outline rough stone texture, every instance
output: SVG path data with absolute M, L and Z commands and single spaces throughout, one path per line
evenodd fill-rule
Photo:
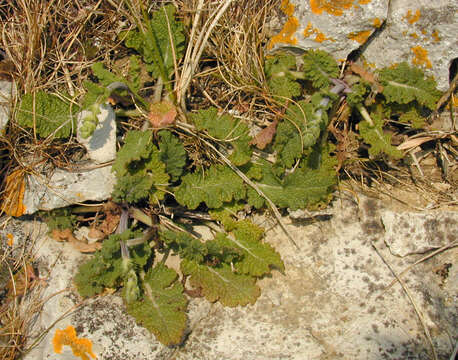
M 77 136 L 78 142 L 82 144 L 87 149 L 88 157 L 97 163 L 105 163 L 114 160 L 116 156 L 116 120 L 114 111 L 110 104 L 102 104 L 99 106 L 100 112 L 97 116 L 99 122 L 93 134 L 86 139 L 81 136 L 80 131 L 82 123 L 82 119 L 91 112 L 84 110 L 78 115 L 77 126 Z
M 29 175 L 27 179 L 27 186 L 24 194 L 24 198 L 23 202 L 26 209 L 25 214 L 31 214 L 39 210 L 48 210 L 68 206 L 73 204 L 90 200 L 95 201 L 103 201 L 110 197 L 115 183 L 115 176 L 111 171 L 111 166 L 95 168 L 93 164 L 84 164 L 90 170 L 75 172 L 68 172 L 57 168 L 49 177 L 33 175 Z
M 382 214 L 382 221 L 385 228 L 385 242 L 393 254 L 399 256 L 404 256 L 414 254 L 420 254 L 446 245 L 452 243 L 457 240 L 458 228 L 458 221 L 455 213 L 451 212 L 443 212 L 439 211 L 426 214 L 422 213 L 397 213 L 386 209 Z
M 378 67 L 383 67 L 404 61 L 422 67 L 428 75 L 433 75 L 438 83 L 438 88 L 444 90 L 448 88 L 449 80 L 449 70 L 452 60 L 458 58 L 458 2 L 447 0 L 392 0 L 386 27 L 365 50 L 363 54 L 367 62 Z
M 78 336 L 88 338 L 93 342 L 98 359 L 162 359 L 199 360 L 322 359 L 431 359 L 431 352 L 422 327 L 412 305 L 397 281 L 390 287 L 394 276 L 372 245 L 398 274 L 423 256 L 414 255 L 401 258 L 393 255 L 383 241 L 386 235 L 382 220 L 388 210 L 385 203 L 359 195 L 359 204 L 352 199 L 335 200 L 327 220 L 314 222 L 284 219 L 290 232 L 300 246 L 300 251 L 293 247 L 279 228 L 275 227 L 267 232 L 266 240 L 278 250 L 285 262 L 286 270 L 284 275 L 274 271 L 273 276 L 260 280 L 262 294 L 254 306 L 227 308 L 198 299 L 191 300 L 189 308 L 189 333 L 182 347 L 166 349 L 124 313 L 124 308 L 118 297 L 113 295 L 92 300 L 55 325 L 34 353 L 29 354 L 25 359 L 57 359 L 49 344 L 56 329 L 72 324 L 78 330 Z M 457 248 L 451 248 L 414 266 L 402 277 L 422 315 L 431 334 L 439 359 L 448 359 L 457 340 L 457 320 L 458 268 L 456 264 Z M 58 294 L 49 301 L 40 317 L 40 327 L 45 328 L 64 311 L 81 301 L 70 285 L 77 263 L 88 257 L 76 253 L 67 245 L 44 239 L 45 243 L 37 244 L 40 251 L 37 260 L 43 270 L 41 276 L 49 276 L 47 294 L 53 294 L 69 286 L 71 291 Z M 427 224 L 419 225 L 422 218 L 416 217 L 417 229 L 428 229 Z M 267 228 L 266 218 L 260 217 L 256 221 Z M 448 218 L 456 221 L 458 214 L 450 211 Z M 451 228 L 444 225 L 444 237 L 450 235 Z M 399 224 L 400 230 L 408 231 L 411 225 Z M 446 218 L 436 217 L 441 224 Z
M 4 130 L 6 126 L 9 119 L 12 95 L 12 91 L 13 83 L 9 81 L 0 80 L 0 134 Z
M 319 48 L 332 54 L 337 59 L 346 59 L 347 55 L 364 43 L 374 30 L 378 28 L 386 18 L 388 7 L 388 2 L 383 0 L 363 1 L 344 0 L 334 1 L 296 1 L 283 1 L 282 9 L 288 18 L 279 36 L 271 39 L 267 47 L 289 45 L 304 49 Z
M 438 83 L 438 88 L 444 90 L 448 88 L 449 80 L 449 68 L 452 61 L 458 57 L 458 5 L 457 1 L 443 0 L 434 1 L 426 0 L 392 0 L 391 2 L 383 0 L 311 0 L 307 1 L 291 0 L 283 0 L 281 8 L 286 17 L 280 31 L 269 41 L 268 49 L 287 47 L 305 49 L 321 49 L 330 53 L 338 60 L 345 60 L 352 51 L 360 48 L 363 57 L 371 66 L 379 68 L 405 61 L 423 68 L 428 75 L 433 75 Z

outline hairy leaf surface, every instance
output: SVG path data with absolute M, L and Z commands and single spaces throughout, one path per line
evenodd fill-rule
M 260 288 L 256 285 L 254 277 L 233 273 L 230 266 L 226 264 L 216 267 L 211 267 L 199 264 L 194 261 L 183 260 L 181 263 L 181 269 L 184 274 L 190 276 L 190 283 L 196 288 L 200 288 L 206 299 L 211 302 L 219 301 L 224 306 L 234 307 L 239 305 L 244 306 L 248 304 L 254 304 L 260 294 Z
M 272 94 L 281 97 L 279 101 L 284 103 L 287 99 L 291 99 L 300 95 L 301 93 L 301 86 L 296 80 L 295 76 L 293 75 L 296 69 L 296 58 L 292 54 L 280 53 L 272 57 L 267 58 L 264 66 L 268 87 Z
M 210 136 L 229 144 L 233 147 L 233 153 L 229 156 L 229 160 L 235 165 L 239 166 L 248 162 L 251 158 L 252 150 L 250 144 L 251 138 L 249 135 L 249 128 L 245 123 L 227 114 L 219 115 L 217 109 L 213 107 L 204 110 L 200 110 L 196 113 L 192 114 L 191 118 L 199 131 L 206 130 Z
M 177 187 L 174 193 L 177 201 L 190 209 L 194 209 L 198 207 L 200 203 L 204 203 L 210 208 L 218 208 L 222 206 L 224 202 L 229 202 L 233 200 L 244 199 L 246 191 L 243 182 L 230 168 L 220 165 L 215 165 L 204 171 L 197 171 L 193 173 L 183 176 L 181 185 Z
M 47 137 L 52 134 L 57 138 L 67 138 L 73 133 L 76 128 L 76 124 L 75 119 L 71 112 L 70 103 L 63 100 L 55 95 L 47 93 L 43 91 L 38 91 L 34 94 L 30 93 L 23 95 L 16 117 L 18 124 L 24 127 L 35 129 L 38 136 L 43 137 Z M 75 106 L 72 111 L 79 109 Z
M 242 255 L 240 259 L 234 262 L 234 267 L 238 273 L 259 277 L 270 272 L 272 267 L 276 268 L 281 271 L 284 271 L 284 265 L 279 254 L 268 244 L 261 241 L 264 233 L 263 229 L 246 220 L 235 222 L 234 227 L 230 234 L 220 237 L 219 240 L 220 244 L 230 247 L 234 247 L 238 249 Z
M 152 131 L 140 131 L 134 130 L 127 133 L 124 144 L 122 147 L 117 153 L 116 159 L 111 169 L 115 171 L 118 177 L 124 176 L 129 170 L 128 165 L 134 161 L 138 161 L 146 159 L 150 156 L 153 149 L 152 138 Z
M 320 50 L 309 50 L 304 54 L 303 59 L 304 62 L 303 66 L 303 70 L 305 74 L 306 79 L 312 81 L 312 85 L 317 89 L 321 89 L 329 87 L 331 83 L 331 78 L 337 78 L 339 75 L 339 69 L 337 63 L 331 55 L 324 51 Z
M 322 99 L 322 95 L 317 93 L 312 98 L 310 102 L 301 101 L 289 107 L 287 111 L 284 120 L 278 124 L 274 145 L 274 149 L 279 153 L 279 161 L 284 167 L 288 168 L 292 167 L 297 160 L 301 158 L 304 151 L 315 144 L 319 137 L 322 130 L 327 126 L 328 118 L 326 108 L 320 108 L 320 102 Z
M 436 88 L 436 82 L 431 78 L 425 78 L 424 72 L 418 68 L 409 66 L 405 61 L 393 67 L 381 69 L 379 73 L 379 80 L 383 86 L 383 94 L 388 102 L 403 104 L 406 104 L 415 100 L 421 105 L 433 110 L 440 96 L 440 92 Z
M 372 127 L 367 121 L 361 121 L 359 124 L 359 131 L 361 136 L 366 143 L 370 145 L 369 152 L 370 156 L 376 156 L 380 154 L 380 153 L 384 153 L 394 158 L 398 159 L 402 157 L 402 152 L 391 145 L 391 136 L 383 131 L 383 120 L 381 116 L 375 113 L 371 113 L 371 117 L 374 123 Z
M 170 175 L 172 182 L 177 180 L 181 177 L 187 159 L 186 152 L 183 145 L 176 136 L 175 136 L 169 131 L 164 130 L 159 132 L 161 140 L 159 144 L 160 154 L 160 159 L 166 166 L 166 171 Z
M 121 285 L 124 274 L 124 270 L 122 263 L 120 241 L 125 241 L 129 239 L 141 236 L 142 232 L 135 232 L 128 230 L 118 235 L 112 235 L 106 240 L 103 243 L 102 249 L 96 252 L 93 258 L 80 266 L 76 275 L 74 281 L 81 296 L 86 297 L 92 296 L 102 292 L 106 288 L 117 288 Z M 144 266 L 152 254 L 149 245 L 145 243 L 130 248 L 131 257 L 134 264 L 140 267 Z
M 120 37 L 124 39 L 126 46 L 134 49 L 140 53 L 147 65 L 147 68 L 155 78 L 163 77 L 162 68 L 165 72 L 165 76 L 170 76 L 174 69 L 174 63 L 173 54 L 175 54 L 177 61 L 183 56 L 185 45 L 184 29 L 183 24 L 175 19 L 175 15 L 176 11 L 174 6 L 170 4 L 160 8 L 154 12 L 150 21 L 150 26 L 145 26 L 147 29 L 146 35 L 139 30 L 131 30 L 127 33 L 122 33 Z M 173 48 L 170 39 L 172 37 Z
M 149 270 L 144 279 L 144 295 L 142 300 L 126 304 L 128 313 L 134 317 L 138 323 L 146 328 L 153 333 L 160 342 L 168 346 L 179 344 L 182 340 L 186 326 L 186 316 L 187 300 L 183 293 L 183 287 L 179 281 L 176 272 L 162 264 L 158 264 L 157 266 Z

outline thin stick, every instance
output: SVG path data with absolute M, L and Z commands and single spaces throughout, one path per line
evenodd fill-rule
M 382 255 L 377 248 L 373 242 L 372 245 L 377 254 L 382 260 L 396 279 L 401 285 L 403 289 L 410 301 L 413 306 L 416 313 L 422 325 L 425 334 L 430 346 L 434 360 L 438 360 L 437 356 L 432 340 L 430 333 L 427 327 L 423 317 L 422 313 L 418 307 L 408 289 L 400 277 L 398 276 L 390 265 Z
M 410 265 L 400 273 L 398 274 L 399 278 L 400 278 L 408 271 L 413 267 L 422 262 L 425 261 L 442 252 L 455 247 L 458 246 L 458 241 L 456 241 L 452 243 L 444 246 L 421 258 L 414 263 Z M 392 287 L 396 280 L 393 280 L 385 289 L 385 291 Z
M 227 165 L 244 181 L 256 191 L 259 195 L 265 199 L 272 211 L 280 226 L 292 244 L 298 249 L 300 248 L 295 241 L 287 229 L 281 218 L 281 215 L 278 210 L 276 206 L 264 193 L 261 189 L 233 164 L 227 157 L 214 147 L 211 143 L 206 140 L 201 138 L 202 143 L 203 142 L 219 155 L 223 161 Z M 180 127 L 185 131 L 190 133 L 195 136 L 193 132 L 186 127 Z

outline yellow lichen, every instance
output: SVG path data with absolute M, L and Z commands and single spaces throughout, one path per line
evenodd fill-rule
M 276 35 L 271 38 L 267 47 L 269 49 L 273 48 L 274 44 L 280 43 L 292 45 L 297 45 L 297 38 L 293 36 L 299 26 L 298 19 L 294 17 L 290 17 L 285 24 L 283 28 L 280 33 Z
M 406 15 L 404 18 L 405 19 L 411 24 L 413 24 L 419 20 L 421 15 L 421 13 L 419 9 L 417 9 L 413 15 L 412 10 L 408 10 L 407 14 Z
M 292 16 L 294 13 L 295 6 L 288 1 L 290 0 L 282 0 L 280 8 L 282 12 L 288 16 Z
M 440 41 L 440 37 L 438 31 L 435 29 L 434 29 L 431 35 L 433 38 L 434 42 L 438 42 Z
M 418 39 L 418 35 L 415 33 L 411 33 L 409 34 L 410 36 L 411 37 L 415 39 Z
M 304 37 L 307 38 L 312 36 L 315 35 L 315 37 L 313 40 L 319 43 L 321 43 L 326 40 L 331 41 L 336 41 L 332 38 L 328 37 L 318 29 L 313 27 L 313 25 L 309 22 L 303 32 Z
M 89 356 L 94 359 L 98 359 L 92 350 L 92 342 L 88 339 L 78 338 L 76 335 L 76 331 L 73 326 L 69 326 L 64 330 L 56 329 L 56 333 L 52 341 L 54 350 L 58 354 L 62 353 L 62 349 L 64 345 L 70 346 L 74 355 L 81 358 L 83 360 L 89 360 Z
M 320 14 L 324 11 L 331 15 L 337 16 L 341 16 L 345 10 L 350 9 L 353 5 L 353 0 L 310 0 L 310 5 L 311 9 L 314 14 Z
M 414 58 L 412 60 L 413 65 L 424 66 L 427 68 L 431 68 L 432 66 L 431 62 L 428 57 L 428 51 L 422 47 L 420 46 L 415 46 L 417 47 L 412 47 L 411 49 L 414 54 Z
M 382 24 L 381 20 L 378 18 L 374 18 L 372 24 L 374 28 L 379 28 Z
M 364 30 L 366 31 L 354 32 L 348 34 L 348 38 L 352 40 L 356 41 L 361 44 L 365 43 L 369 36 L 371 35 L 372 31 L 370 30 Z
M 288 14 L 288 20 L 287 20 L 279 34 L 276 35 L 271 38 L 267 46 L 267 49 L 272 49 L 276 43 L 280 43 L 292 45 L 297 45 L 297 38 L 293 36 L 297 30 L 299 26 L 299 22 L 297 18 L 291 15 L 294 13 L 294 5 L 290 4 L 288 0 L 282 0 L 280 8 L 287 16 Z

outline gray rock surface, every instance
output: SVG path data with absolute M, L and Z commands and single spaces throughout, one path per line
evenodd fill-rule
M 89 111 L 85 110 L 78 114 L 77 123 L 77 136 L 78 142 L 82 144 L 87 149 L 88 157 L 97 163 L 105 163 L 114 160 L 116 156 L 116 120 L 113 108 L 108 104 L 102 104 L 99 106 L 100 112 L 97 116 L 99 122 L 93 134 L 86 139 L 81 136 L 80 131 L 82 123 L 82 119 L 90 113 Z
M 389 209 L 383 202 L 359 195 L 359 204 L 353 198 L 336 200 L 330 210 L 330 219 L 316 222 L 284 219 L 290 232 L 300 246 L 300 250 L 293 248 L 277 225 L 266 233 L 266 241 L 273 245 L 282 256 L 286 267 L 285 275 L 275 272 L 271 276 L 261 280 L 262 295 L 253 306 L 228 308 L 199 299 L 192 299 L 189 308 L 189 333 L 183 345 L 177 348 L 164 347 L 126 315 L 120 298 L 114 294 L 81 303 L 71 283 L 77 264 L 88 257 L 77 253 L 67 244 L 57 243 L 43 236 L 39 238 L 37 260 L 40 265 L 42 276 L 48 276 L 49 288 L 45 289 L 45 294 L 54 296 L 48 300 L 39 318 L 35 334 L 51 325 L 51 330 L 33 352 L 26 356 L 25 360 L 46 359 L 58 359 L 50 344 L 56 328 L 61 330 L 71 323 L 77 330 L 78 336 L 91 339 L 98 359 L 122 360 L 147 359 L 213 360 L 310 359 L 431 359 L 431 350 L 416 312 L 399 283 L 391 284 L 394 278 L 385 261 L 399 274 L 410 265 L 420 259 L 422 255 L 394 256 L 385 244 L 386 233 L 381 220 Z M 456 262 L 458 249 L 451 248 L 413 266 L 402 278 L 421 314 L 430 333 L 439 359 L 448 359 L 457 340 L 457 320 L 458 268 Z M 418 230 L 427 229 L 427 217 L 416 216 L 415 225 Z M 443 227 L 444 237 L 448 239 L 453 229 L 442 224 L 447 218 L 435 217 Z M 269 220 L 260 216 L 254 219 L 265 227 L 269 227 Z M 446 217 L 456 222 L 458 213 L 450 212 Z M 67 310 L 73 310 L 67 317 L 59 319 Z M 407 222 L 414 217 L 404 217 Z
M 0 134 L 4 130 L 8 122 L 10 114 L 13 88 L 13 83 L 9 81 L 0 80 Z
M 329 52 L 337 59 L 345 59 L 350 52 L 360 47 L 367 39 L 385 20 L 388 12 L 388 2 L 384 0 L 362 1 L 345 0 L 341 1 L 307 1 L 291 0 L 283 9 L 288 18 L 282 35 L 290 35 L 271 39 L 268 47 L 280 47 L 287 44 L 304 49 L 320 49 Z M 295 11 L 289 16 L 293 5 Z
M 449 69 L 453 60 L 458 58 L 458 5 L 457 1 L 443 0 L 434 1 L 424 0 L 350 0 L 322 1 L 316 0 L 306 1 L 293 0 L 282 2 L 282 10 L 286 17 L 283 21 L 283 28 L 277 29 L 278 33 L 272 38 L 267 46 L 269 50 L 287 47 L 299 48 L 304 50 L 313 49 L 321 49 L 330 53 L 338 60 L 345 60 L 351 52 L 358 49 L 369 66 L 376 68 L 389 66 L 404 61 L 422 68 L 429 75 L 434 76 L 441 91 L 447 89 L 449 84 Z
M 26 188 L 23 202 L 26 209 L 25 214 L 31 214 L 39 210 L 50 210 L 90 200 L 95 201 L 103 201 L 110 197 L 116 180 L 115 176 L 111 171 L 111 166 L 97 167 L 90 163 L 85 165 L 86 170 L 83 169 L 77 172 L 71 172 L 60 169 L 56 169 L 52 174 L 46 176 L 28 175 Z
M 363 55 L 367 62 L 377 67 L 383 67 L 405 61 L 418 66 L 425 70 L 426 74 L 434 76 L 438 84 L 438 89 L 447 90 L 449 82 L 449 69 L 453 59 L 458 59 L 458 1 L 438 0 L 434 1 L 424 0 L 392 0 L 386 27 L 364 51 Z
M 423 213 L 399 213 L 387 210 L 382 213 L 382 220 L 385 230 L 385 242 L 393 254 L 399 256 L 405 256 L 415 254 L 421 254 L 441 247 L 457 241 L 458 229 L 458 221 L 455 212 L 449 212 L 437 211 L 425 214 Z

